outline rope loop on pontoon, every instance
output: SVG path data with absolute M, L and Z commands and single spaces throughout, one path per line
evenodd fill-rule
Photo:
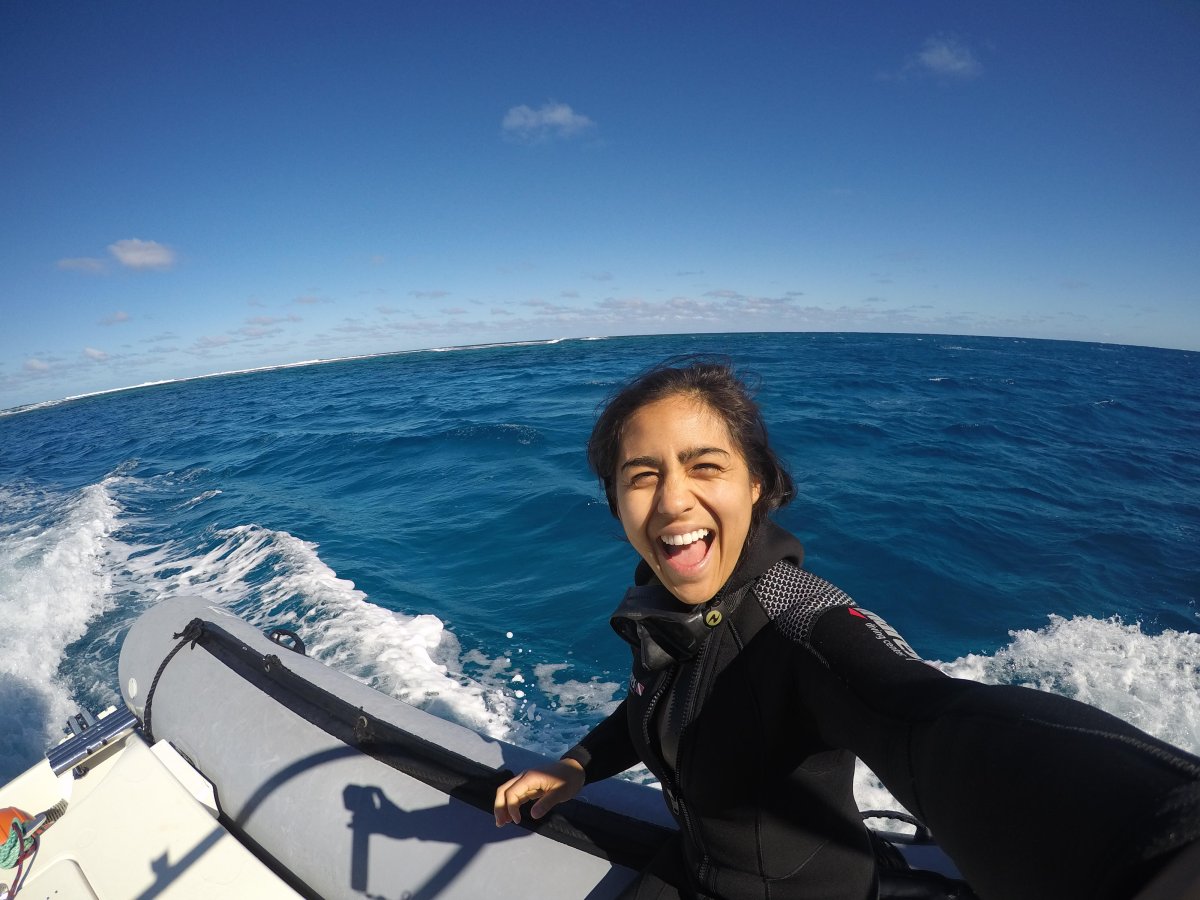
M 154 743 L 153 733 L 151 728 L 152 708 L 152 702 L 159 680 L 168 664 L 184 645 L 190 643 L 193 648 L 205 632 L 205 622 L 198 617 L 191 620 L 182 631 L 173 635 L 178 642 L 162 661 L 152 680 L 147 696 L 143 718 L 143 729 L 147 740 L 150 744 Z

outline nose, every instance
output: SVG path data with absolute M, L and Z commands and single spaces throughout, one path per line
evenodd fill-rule
M 659 512 L 667 516 L 676 517 L 692 508 L 694 501 L 686 480 L 680 473 L 667 472 L 660 480 L 658 501 L 657 506 Z

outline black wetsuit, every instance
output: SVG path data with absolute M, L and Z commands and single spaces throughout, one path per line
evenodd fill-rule
M 1200 836 L 1200 761 L 1094 708 L 1043 692 L 951 679 L 919 659 L 898 634 L 831 584 L 801 569 L 802 549 L 797 539 L 771 523 L 762 525 L 734 575 L 710 604 L 720 603 L 726 614 L 694 659 L 652 672 L 635 653 L 629 693 L 618 709 L 565 755 L 582 763 L 589 783 L 643 762 L 661 780 L 667 802 L 680 827 L 679 847 L 669 848 L 644 879 L 638 898 L 711 897 L 726 900 L 869 900 L 876 892 L 873 854 L 852 797 L 853 753 L 862 758 L 906 807 L 926 823 L 983 900 L 1123 899 L 1179 847 Z M 635 581 L 649 582 L 649 568 L 641 564 Z

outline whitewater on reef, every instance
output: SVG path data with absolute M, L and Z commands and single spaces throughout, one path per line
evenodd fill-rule
M 582 450 L 597 403 L 623 379 L 666 356 L 720 352 L 761 377 L 760 396 L 775 443 L 796 474 L 799 496 L 778 518 L 807 544 L 807 565 L 896 626 L 925 657 L 955 676 L 1055 691 L 1099 706 L 1173 743 L 1200 753 L 1200 478 L 1200 354 L 1118 346 L 988 338 L 888 335 L 739 334 L 569 340 L 382 355 L 184 380 L 11 411 L 0 419 L 0 711 L 0 777 L 9 778 L 35 761 L 75 710 L 117 704 L 116 661 L 122 635 L 142 610 L 171 596 L 200 593 L 263 627 L 294 627 L 315 656 L 378 689 L 493 736 L 556 755 L 617 706 L 627 677 L 628 652 L 606 624 L 635 562 L 584 463 Z M 864 770 L 855 785 L 863 808 L 894 804 Z

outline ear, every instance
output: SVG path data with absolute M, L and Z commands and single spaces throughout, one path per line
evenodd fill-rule
M 757 504 L 762 494 L 762 483 L 760 479 L 752 479 L 751 483 L 752 505 Z

